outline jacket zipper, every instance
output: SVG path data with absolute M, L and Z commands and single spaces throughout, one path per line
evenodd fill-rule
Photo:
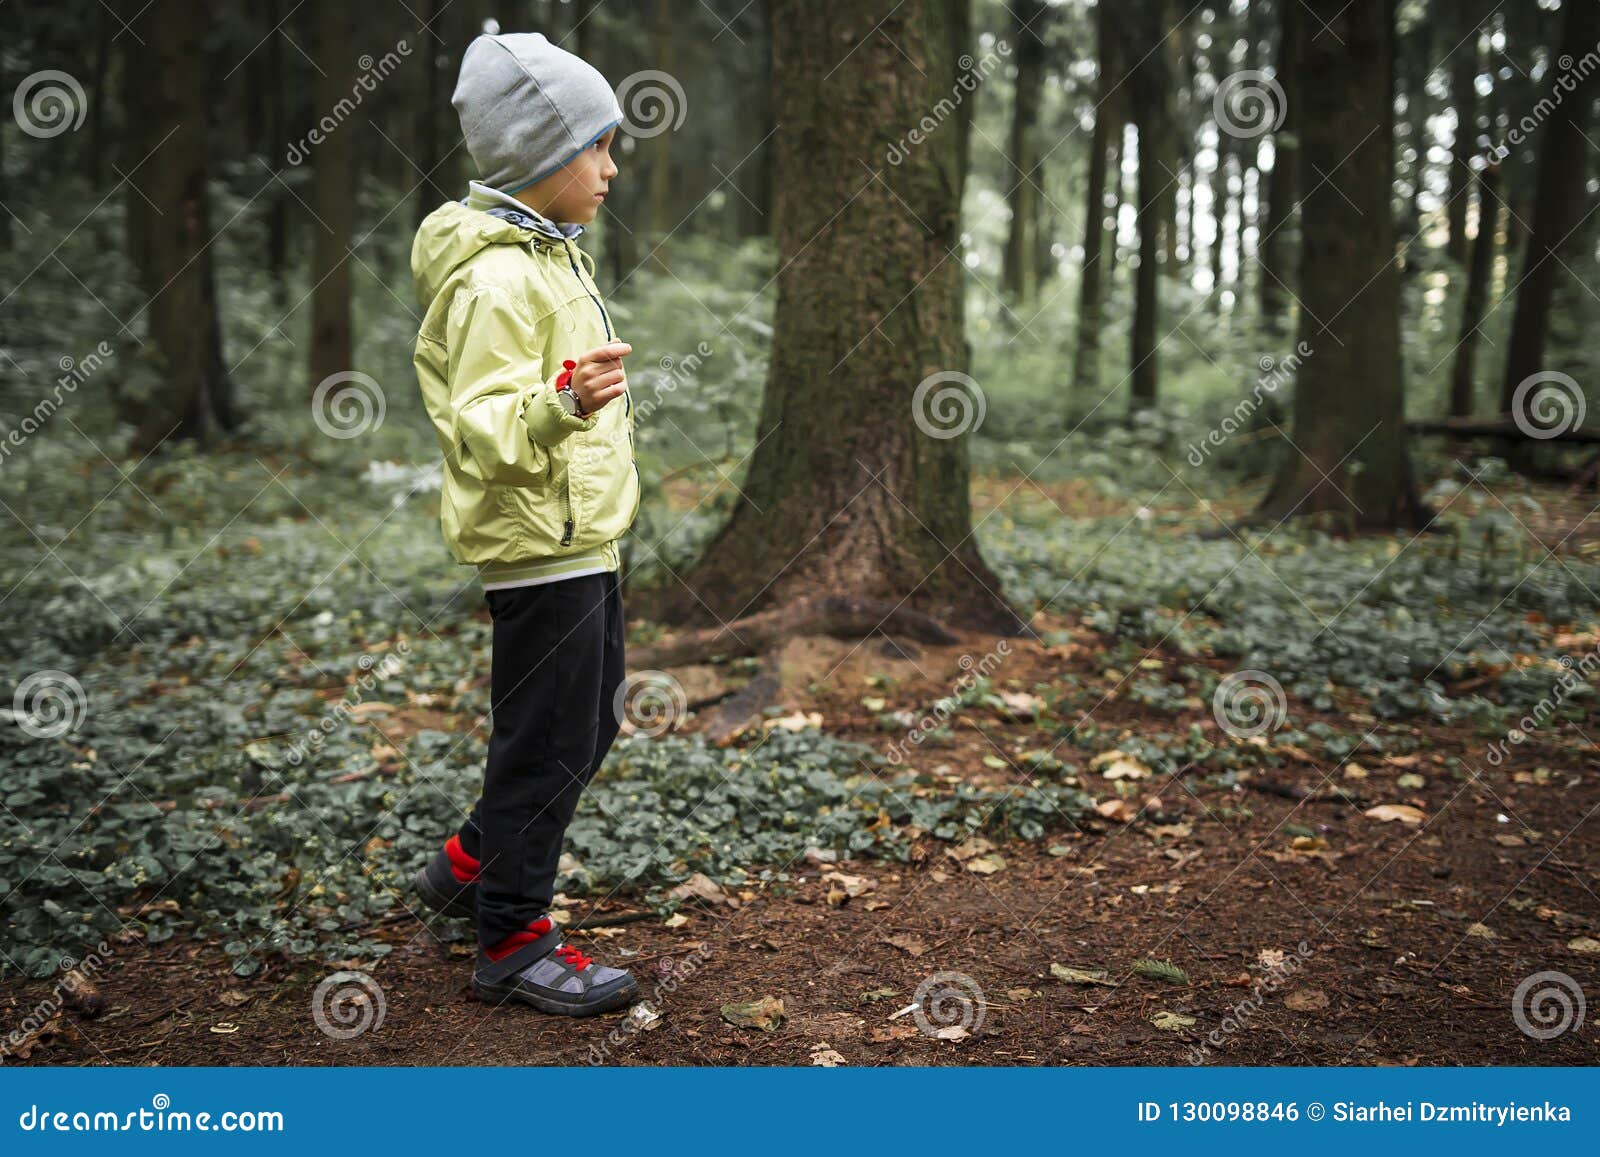
M 573 537 L 575 526 L 570 494 L 570 469 L 563 472 L 563 498 L 565 509 L 564 533 L 560 541 L 561 546 L 569 545 Z
M 594 293 L 590 292 L 584 280 L 572 251 L 572 244 L 569 240 L 564 244 L 572 270 L 601 315 L 608 342 L 614 339 L 609 324 L 609 319 L 603 306 Z M 636 487 L 642 491 L 642 479 L 639 474 L 636 456 L 633 447 L 632 428 L 630 420 L 628 427 L 630 451 L 630 459 L 636 478 Z M 624 390 L 625 413 L 631 420 L 631 398 L 629 392 Z M 568 539 L 571 531 L 570 506 L 569 508 Z M 567 539 L 563 539 L 562 545 L 567 545 Z

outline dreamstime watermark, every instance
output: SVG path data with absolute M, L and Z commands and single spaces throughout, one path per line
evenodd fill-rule
M 69 355 L 59 358 L 58 366 L 61 371 L 50 394 L 38 401 L 31 410 L 24 414 L 18 425 L 6 431 L 0 443 L 0 462 L 22 447 L 32 435 L 45 425 L 62 406 L 64 394 L 73 394 L 102 368 L 106 361 L 114 356 L 114 348 L 102 339 L 88 355 L 76 359 Z
M 87 696 L 81 684 L 68 672 L 51 669 L 32 673 L 20 681 L 14 692 L 11 713 L 12 721 L 25 733 L 37 739 L 55 739 L 76 730 L 87 714 Z
M 633 137 L 647 139 L 681 127 L 687 117 L 687 98 L 681 83 L 669 73 L 659 70 L 643 70 L 627 76 L 616 89 L 616 97 L 624 113 L 623 130 Z
M 687 712 L 687 701 L 684 689 L 677 679 L 667 672 L 659 670 L 647 670 L 631 674 L 618 686 L 613 699 L 613 714 L 619 724 L 628 724 L 632 734 L 653 738 L 671 730 Z
M 1202 466 L 1211 453 L 1246 424 L 1264 403 L 1265 397 L 1275 395 L 1280 388 L 1292 380 L 1306 359 L 1313 355 L 1314 349 L 1307 342 L 1299 341 L 1293 353 L 1279 360 L 1265 354 L 1257 363 L 1261 373 L 1250 395 L 1241 399 L 1221 422 L 1196 443 L 1190 443 L 1186 459 L 1194 468 Z
M 912 399 L 913 420 L 918 428 L 927 436 L 942 440 L 953 438 L 980 428 L 986 414 L 986 401 L 984 393 L 975 379 L 960 371 L 948 370 L 934 373 L 921 381 L 914 391 Z
M 660 1006 L 664 997 L 672 995 L 701 969 L 708 959 L 703 946 L 699 946 L 682 958 L 663 957 L 655 963 L 659 978 L 652 987 L 651 995 L 635 1003 L 626 1017 L 599 1042 L 590 1046 L 585 1055 L 586 1062 L 593 1067 L 606 1064 L 615 1050 L 632 1041 L 638 1034 L 655 1026 L 661 1019 Z
M 318 1028 L 327 1036 L 336 1040 L 347 1040 L 381 1029 L 386 1013 L 386 997 L 383 987 L 367 973 L 359 971 L 338 971 L 324 978 L 313 992 L 311 1001 L 312 1017 Z
M 296 768 L 310 755 L 316 754 L 332 734 L 355 721 L 365 695 L 376 689 L 380 681 L 397 675 L 404 667 L 404 660 L 411 654 L 408 640 L 399 639 L 392 650 L 378 658 L 370 654 L 362 654 L 357 661 L 358 674 L 348 687 L 344 696 L 323 714 L 316 724 L 299 736 L 284 755 L 285 763 Z
M 956 681 L 951 694 L 938 700 L 930 711 L 910 727 L 904 739 L 888 745 L 885 755 L 890 764 L 898 765 L 906 759 L 908 747 L 917 747 L 958 709 L 964 693 L 971 689 L 979 678 L 985 678 L 1011 654 L 1008 641 L 1001 638 L 993 649 L 976 661 L 970 654 L 963 654 L 958 661 L 963 673 Z
M 1510 125 L 1504 140 L 1491 146 L 1486 154 L 1490 163 L 1501 163 L 1509 157 L 1514 147 L 1524 144 L 1567 97 L 1578 93 L 1583 81 L 1600 69 L 1600 43 L 1576 61 L 1569 55 L 1562 55 L 1556 62 L 1559 73 L 1552 85 L 1550 93 L 1540 99 L 1529 113 L 1525 114 L 1514 124 Z
M 114 954 L 108 942 L 103 941 L 81 959 L 65 956 L 58 963 L 58 977 L 48 995 L 38 1002 L 18 1024 L 0 1043 L 0 1059 L 14 1055 L 35 1040 L 42 1029 L 58 1016 L 63 1006 L 81 993 L 84 982 L 91 982 L 104 968 Z
M 1248 139 L 1261 136 L 1280 128 L 1286 116 L 1287 104 L 1284 90 L 1274 77 L 1257 70 L 1241 70 L 1226 77 L 1218 83 L 1213 98 L 1213 114 L 1219 130 L 1233 137 Z
M 1263 971 L 1261 976 L 1252 982 L 1249 994 L 1233 1006 L 1216 1029 L 1212 1030 L 1201 1043 L 1189 1049 L 1189 1062 L 1196 1065 L 1204 1063 L 1215 1049 L 1220 1049 L 1229 1037 L 1242 1030 L 1246 1024 L 1263 1006 L 1267 998 L 1298 972 L 1313 955 L 1313 950 L 1307 941 L 1301 941 L 1292 952 L 1263 953 Z
M 1213 695 L 1212 706 L 1214 718 L 1223 731 L 1237 739 L 1252 740 L 1265 735 L 1283 726 L 1287 719 L 1287 701 L 1282 686 L 1272 675 L 1257 669 L 1232 672 L 1220 681 Z
M 308 159 L 311 149 L 325 142 L 361 105 L 366 95 L 375 92 L 379 84 L 390 76 L 412 52 L 408 40 L 400 39 L 394 48 L 376 60 L 369 54 L 364 54 L 356 60 L 361 73 L 357 78 L 349 96 L 341 98 L 330 112 L 324 114 L 300 141 L 290 142 L 285 159 L 290 166 L 298 166 Z
M 922 1035 L 946 1039 L 978 1034 L 987 1015 L 987 1002 L 981 985 L 970 975 L 954 971 L 940 971 L 927 976 L 913 993 L 913 1019 Z
M 909 156 L 912 148 L 925 142 L 963 103 L 967 95 L 973 93 L 1011 54 L 1010 44 L 1001 38 L 980 60 L 975 61 L 971 54 L 963 53 L 958 60 L 959 74 L 949 96 L 942 97 L 918 123 L 897 141 L 891 142 L 886 150 L 885 159 L 890 166 L 897 166 Z
M 319 430 L 330 437 L 343 440 L 353 438 L 380 428 L 386 415 L 386 400 L 383 390 L 372 377 L 359 371 L 349 370 L 329 375 L 318 384 L 313 393 L 312 404 L 313 420 Z
M 1578 428 L 1586 417 L 1586 400 L 1583 389 L 1575 379 L 1558 371 L 1541 371 L 1530 375 L 1518 384 L 1513 393 L 1511 411 L 1514 423 L 1525 436 L 1538 440 L 1553 439 Z
M 1580 1029 L 1586 1024 L 1587 1009 L 1584 991 L 1576 980 L 1561 971 L 1547 970 L 1528 975 L 1516 988 L 1511 1001 L 1512 1019 L 1526 1036 L 1541 1041 L 1551 1040 L 1573 1029 Z
M 87 115 L 87 100 L 83 87 L 74 76 L 58 70 L 43 70 L 29 75 L 18 86 L 13 97 L 13 115 L 20 129 L 27 135 L 41 139 L 48 139 L 82 127 Z
M 1539 699 L 1530 710 L 1517 721 L 1517 725 L 1506 732 L 1504 738 L 1493 741 L 1485 751 L 1485 759 L 1490 764 L 1497 767 L 1503 763 L 1513 746 L 1522 744 L 1536 731 L 1545 726 L 1558 709 L 1572 696 L 1590 689 L 1590 680 L 1600 674 L 1600 646 L 1575 659 L 1567 655 L 1561 656 L 1558 661 L 1563 670 L 1547 694 Z

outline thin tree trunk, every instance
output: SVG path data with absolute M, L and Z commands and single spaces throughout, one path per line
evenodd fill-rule
M 1157 334 L 1159 303 L 1158 277 L 1162 251 L 1162 238 L 1172 186 L 1170 167 L 1170 79 L 1165 41 L 1168 27 L 1166 0 L 1139 0 L 1136 40 L 1129 44 L 1129 58 L 1136 60 L 1130 80 L 1138 150 L 1137 203 L 1140 261 L 1135 280 L 1135 312 L 1130 334 L 1130 416 L 1155 405 L 1158 391 L 1158 359 Z
M 1510 413 L 1515 407 L 1517 387 L 1537 372 L 1547 369 L 1545 349 L 1552 303 L 1559 279 L 1567 275 L 1562 255 L 1586 205 L 1585 185 L 1588 159 L 1587 125 L 1590 107 L 1598 87 L 1593 69 L 1580 78 L 1573 69 L 1566 76 L 1572 87 L 1538 130 L 1541 135 L 1533 212 L 1516 299 L 1501 390 L 1501 410 Z M 1565 4 L 1561 42 L 1554 56 L 1580 61 L 1600 37 L 1600 6 L 1591 0 Z M 1517 450 L 1513 456 L 1524 458 L 1525 451 Z
M 1299 95 L 1296 85 L 1302 48 L 1303 24 L 1297 0 L 1280 3 L 1281 21 L 1274 74 L 1284 94 L 1281 125 L 1273 136 L 1274 166 L 1263 183 L 1265 205 L 1263 230 L 1257 250 L 1260 265 L 1259 294 L 1262 324 L 1267 332 L 1277 336 L 1284 332 L 1284 315 L 1298 275 L 1294 260 L 1298 252 L 1288 232 L 1301 185 L 1298 143 L 1299 120 L 1298 115 Z
M 1117 81 L 1111 74 L 1112 63 L 1111 48 L 1114 41 L 1106 26 L 1105 5 L 1096 8 L 1097 49 L 1099 57 L 1099 72 L 1085 196 L 1083 259 L 1080 277 L 1072 388 L 1079 393 L 1098 387 L 1102 290 L 1102 255 L 1104 250 L 1106 202 L 1109 111 L 1106 107 L 1110 89 Z
M 1043 180 L 1039 167 L 1040 151 L 1037 126 L 1045 72 L 1045 48 L 1039 32 L 1046 8 L 1042 0 L 1015 0 L 1012 32 L 1016 41 L 1015 54 L 1016 71 L 1009 142 L 1011 170 L 1006 179 L 1011 187 L 1008 196 L 1010 219 L 1002 266 L 1002 289 L 1010 300 L 1019 303 L 1033 302 L 1037 294 L 1037 234 L 1040 199 L 1037 184 Z
M 1498 210 L 1499 165 L 1488 164 L 1479 175 L 1479 217 L 1476 237 L 1471 251 L 1460 331 L 1452 373 L 1448 414 L 1453 418 L 1470 417 L 1474 412 L 1474 373 L 1480 327 L 1485 313 L 1490 272 L 1494 262 L 1495 242 L 1495 220 Z
M 1473 176 L 1471 160 L 1475 153 L 1479 102 L 1475 84 L 1479 68 L 1479 40 L 1476 15 L 1476 0 L 1460 0 L 1456 10 L 1461 22 L 1453 39 L 1461 41 L 1450 58 L 1450 99 L 1457 119 L 1452 146 L 1447 213 L 1447 255 L 1458 264 L 1465 264 L 1468 251 L 1467 223 Z
M 351 275 L 348 249 L 355 221 L 357 121 L 360 111 L 353 111 L 312 150 L 312 202 L 315 218 L 313 229 L 311 327 L 308 367 L 312 388 L 332 375 L 351 370 L 354 360 L 351 309 Z M 345 5 L 321 4 L 315 14 L 316 55 L 321 72 L 315 84 L 316 107 L 329 111 L 348 101 L 356 82 L 356 55 Z

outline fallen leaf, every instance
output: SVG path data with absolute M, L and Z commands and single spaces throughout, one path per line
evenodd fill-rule
M 876 1043 L 883 1043 L 894 1040 L 910 1038 L 920 1035 L 915 1025 L 908 1024 L 904 1025 L 891 1025 L 883 1027 L 875 1027 L 870 1030 L 870 1039 Z
M 1109 987 L 1118 987 L 1118 983 L 1108 980 L 1108 970 L 1099 968 L 1083 969 L 1052 963 L 1049 970 L 1053 977 L 1069 984 L 1090 985 Z
M 927 951 L 926 943 L 919 937 L 913 934 L 904 933 L 884 938 L 884 942 L 892 946 L 899 948 L 914 957 L 919 957 Z
M 1414 806 L 1402 804 L 1382 804 L 1369 809 L 1363 813 L 1366 817 L 1381 821 L 1397 821 L 1409 826 L 1419 825 L 1425 821 L 1426 814 Z
M 662 1015 L 651 1008 L 648 1004 L 642 1002 L 632 1006 L 624 1020 L 634 1030 L 652 1031 L 660 1026 L 663 1020 Z
M 767 1032 L 773 1031 L 782 1024 L 785 1018 L 785 1007 L 782 999 L 769 996 L 764 996 L 749 1002 L 724 1004 L 721 1008 L 721 1018 L 738 1027 L 755 1028 Z
M 898 990 L 888 987 L 882 987 L 864 992 L 859 998 L 862 1003 L 872 1003 L 899 995 Z
M 818 712 L 805 712 L 797 711 L 791 714 L 764 720 L 761 725 L 765 731 L 780 729 L 793 732 L 797 732 L 812 728 L 821 729 L 823 725 L 823 716 Z
M 958 1024 L 942 1027 L 933 1035 L 938 1039 L 948 1041 L 958 1041 L 966 1039 L 972 1035 L 969 1030 Z
M 1182 839 L 1192 835 L 1192 825 L 1186 822 L 1172 824 L 1154 825 L 1148 828 L 1146 834 L 1154 838 Z
M 1490 940 L 1498 938 L 1497 934 L 1482 922 L 1475 922 L 1466 929 L 1466 936 L 1482 939 Z
M 1196 1018 L 1169 1011 L 1159 1011 L 1151 1019 L 1151 1024 L 1156 1028 L 1163 1031 L 1179 1031 L 1193 1026 L 1197 1023 Z
M 1098 771 L 1108 780 L 1133 779 L 1148 778 L 1152 773 L 1147 765 L 1126 753 L 1119 750 L 1112 750 L 1101 754 L 1091 761 L 1091 769 Z
M 1587 955 L 1600 954 L 1600 940 L 1585 936 L 1581 936 L 1568 941 L 1567 948 L 1572 951 Z
M 1396 784 L 1400 788 L 1408 790 L 1417 790 L 1426 786 L 1426 779 L 1420 775 L 1412 772 L 1408 772 L 1397 777 Z
M 954 847 L 947 850 L 946 854 L 960 862 L 964 862 L 974 857 L 991 852 L 995 849 L 995 845 L 990 841 L 982 837 L 973 837 Z
M 666 928 L 679 928 L 689 923 L 689 918 L 680 912 L 670 915 L 663 923 Z
M 1330 1002 L 1326 992 L 1320 989 L 1296 989 L 1286 995 L 1284 1001 L 1286 1007 L 1294 1011 L 1313 1011 L 1327 1008 Z
M 1137 815 L 1137 809 L 1127 801 L 1119 798 L 1106 800 L 1096 805 L 1096 810 L 1099 815 L 1114 822 L 1121 823 L 1131 823 Z
M 845 898 L 854 898 L 865 894 L 875 889 L 877 882 L 867 877 L 850 875 L 836 871 L 830 871 L 823 874 L 821 879 L 839 884 Z
M 814 1048 L 811 1054 L 810 1061 L 811 1065 L 823 1067 L 839 1067 L 847 1063 L 842 1055 L 823 1042 Z
M 974 857 L 965 863 L 966 870 L 980 875 L 992 875 L 1006 868 L 1006 861 L 999 854 Z
M 690 878 L 668 891 L 668 897 L 681 900 L 698 899 L 714 903 L 724 903 L 737 907 L 737 900 L 727 894 L 720 885 L 702 873 L 696 872 Z

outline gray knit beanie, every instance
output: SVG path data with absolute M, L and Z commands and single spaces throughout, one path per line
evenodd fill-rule
M 614 91 L 599 71 L 580 58 L 550 43 L 542 33 L 509 33 L 476 37 L 466 50 L 452 101 L 480 181 L 509 194 L 522 190 L 556 171 L 624 118 Z

